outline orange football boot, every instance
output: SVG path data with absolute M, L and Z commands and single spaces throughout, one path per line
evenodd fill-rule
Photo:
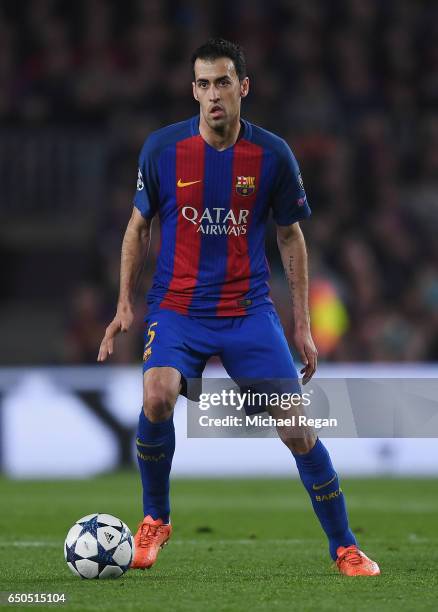
M 135 546 L 135 552 L 133 560 L 130 567 L 133 569 L 149 569 L 155 562 L 157 558 L 159 550 L 167 543 L 172 533 L 172 526 L 169 524 L 164 524 L 161 518 L 154 520 L 149 514 L 140 523 L 136 534 L 134 538 Z
M 337 557 L 336 564 L 340 572 L 341 573 L 347 576 L 375 576 L 380 575 L 380 570 L 378 564 L 370 559 L 355 545 L 345 547 L 341 546 L 337 548 Z

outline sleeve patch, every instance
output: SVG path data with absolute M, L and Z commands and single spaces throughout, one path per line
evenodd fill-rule
M 140 191 L 144 189 L 144 185 L 143 176 L 141 170 L 142 169 L 138 169 L 137 187 L 137 191 Z

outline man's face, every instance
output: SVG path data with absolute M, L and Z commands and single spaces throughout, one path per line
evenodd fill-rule
M 241 99 L 247 95 L 249 87 L 249 81 L 247 77 L 240 82 L 231 59 L 224 57 L 212 61 L 197 59 L 194 66 L 195 80 L 192 84 L 194 98 L 200 103 L 200 111 L 208 126 L 214 130 L 221 130 L 238 116 L 240 111 Z

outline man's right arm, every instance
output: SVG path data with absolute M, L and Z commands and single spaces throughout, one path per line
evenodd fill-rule
M 97 359 L 99 361 L 105 361 L 107 357 L 113 353 L 115 336 L 121 332 L 126 332 L 130 327 L 134 319 L 133 307 L 136 289 L 149 249 L 152 220 L 144 218 L 135 206 L 124 235 L 121 254 L 120 285 L 116 316 L 106 329 L 105 335 L 101 343 Z

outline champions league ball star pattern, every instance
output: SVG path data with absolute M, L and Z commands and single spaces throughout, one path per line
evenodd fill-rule
M 82 578 L 93 579 L 118 578 L 129 569 L 134 553 L 134 542 L 131 532 L 125 523 L 112 515 L 95 513 L 86 516 L 78 520 L 68 532 L 64 546 L 64 555 L 68 566 L 73 573 Z

